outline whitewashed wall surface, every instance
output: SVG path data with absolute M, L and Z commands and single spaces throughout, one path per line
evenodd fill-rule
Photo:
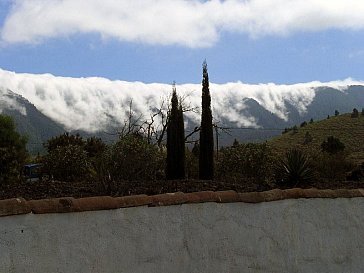
M 287 199 L 270 202 L 252 203 L 239 202 L 229 203 L 218 203 L 212 202 L 163 206 L 146 206 L 82 212 L 11 215 L 0 218 L 0 272 L 48 273 L 93 272 L 111 273 L 122 272 L 139 273 L 160 272 L 172 273 L 185 272 L 232 272 L 313 272 L 317 273 L 334 272 L 343 273 L 364 272 L 364 197 L 342 198 Z

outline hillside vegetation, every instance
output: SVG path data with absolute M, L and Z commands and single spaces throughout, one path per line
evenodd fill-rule
M 355 118 L 351 117 L 351 114 L 345 114 L 334 116 L 324 120 L 311 122 L 307 121 L 307 125 L 301 126 L 297 124 L 297 130 L 292 129 L 280 136 L 274 138 L 269 141 L 268 144 L 276 154 L 283 154 L 291 148 L 298 148 L 310 154 L 315 154 L 321 150 L 321 143 L 330 136 L 333 136 L 340 139 L 341 142 L 345 144 L 345 151 L 350 159 L 357 163 L 364 162 L 364 116 L 359 113 L 359 116 Z

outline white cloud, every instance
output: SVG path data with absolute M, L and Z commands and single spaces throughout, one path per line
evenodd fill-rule
M 227 0 L 212 0 L 208 1 L 190 0 L 47 0 L 13 0 L 12 8 L 7 17 L 1 31 L 1 41 L 8 43 L 39 43 L 49 38 L 60 37 L 66 37 L 80 33 L 98 33 L 103 38 L 115 38 L 121 41 L 168 45 L 175 44 L 193 48 L 211 46 L 218 41 L 221 32 L 246 33 L 252 37 L 258 37 L 266 35 L 287 35 L 291 33 L 302 31 L 320 31 L 329 29 L 352 30 L 360 30 L 364 28 L 364 2 L 357 0 Z
M 0 90 L 0 113 L 2 113 L 4 109 L 15 110 L 19 112 L 23 115 L 26 116 L 27 114 L 26 108 L 20 104 L 17 100 L 17 94 L 15 94 L 11 92 L 8 90 Z
M 46 115 L 71 130 L 80 129 L 92 132 L 105 129 L 112 119 L 121 123 L 126 119 L 129 100 L 133 99 L 133 108 L 137 114 L 144 114 L 144 117 L 148 117 L 151 108 L 160 105 L 161 98 L 169 95 L 171 91 L 171 86 L 166 84 L 146 84 L 138 82 L 113 81 L 103 78 L 74 78 L 58 77 L 48 74 L 39 75 L 29 74 L 21 74 L 0 70 L 0 96 L 7 90 L 11 90 L 27 99 Z M 242 111 L 247 107 L 244 103 L 244 98 L 253 98 L 262 106 L 286 121 L 287 113 L 285 100 L 295 106 L 301 114 L 305 113 L 307 107 L 315 97 L 314 87 L 327 86 L 343 90 L 349 85 L 360 84 L 364 83 L 348 79 L 344 81 L 335 81 L 326 83 L 314 82 L 289 85 L 263 84 L 251 85 L 242 83 L 210 84 L 213 112 L 215 120 L 228 120 L 240 126 L 258 126 L 253 116 L 243 116 Z M 201 98 L 201 84 L 185 84 L 176 86 L 179 94 L 190 94 L 187 100 L 191 103 L 192 107 L 200 108 Z M 187 113 L 188 118 L 199 123 L 199 114 Z

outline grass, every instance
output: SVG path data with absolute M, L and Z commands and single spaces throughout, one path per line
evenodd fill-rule
M 303 127 L 296 126 L 299 128 L 295 133 L 293 130 L 272 139 L 268 143 L 268 144 L 276 154 L 282 155 L 291 148 L 298 148 L 308 153 L 313 154 L 321 151 L 321 143 L 330 136 L 333 136 L 340 139 L 341 142 L 345 144 L 345 151 L 348 155 L 348 159 L 352 160 L 356 163 L 364 162 L 364 117 L 359 114 L 359 118 L 351 118 L 351 114 L 341 114 L 343 115 L 334 116 L 327 119 L 310 123 Z M 308 132 L 312 139 L 309 143 L 305 143 L 305 134 Z

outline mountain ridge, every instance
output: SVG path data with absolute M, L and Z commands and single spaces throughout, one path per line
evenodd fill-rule
M 43 143 L 50 137 L 65 132 L 77 132 L 84 136 L 97 135 L 111 142 L 117 138 L 104 133 L 109 132 L 116 133 L 123 125 L 129 114 L 129 104 L 133 102 L 132 109 L 134 117 L 141 116 L 143 120 L 148 118 L 153 110 L 161 106 L 163 100 L 165 109 L 171 89 L 170 85 L 156 84 L 130 83 L 97 78 L 88 78 L 82 79 L 55 77 L 49 74 L 45 75 L 20 74 L 8 72 L 0 69 L 0 111 L 15 118 L 19 131 L 30 135 L 30 142 L 37 143 Z M 212 99 L 212 108 L 215 121 L 219 126 L 230 129 L 230 135 L 220 134 L 220 144 L 225 146 L 232 143 L 235 137 L 241 141 L 263 141 L 269 138 L 280 134 L 284 128 L 298 125 L 304 121 L 324 119 L 329 115 L 334 115 L 335 109 L 342 113 L 351 112 L 354 107 L 360 111 L 364 106 L 364 83 L 347 80 L 342 82 L 316 83 L 285 85 L 266 84 L 262 85 L 248 85 L 240 83 L 210 84 Z M 177 85 L 177 92 L 183 97 L 185 102 L 190 108 L 199 109 L 201 101 L 201 86 L 192 84 Z M 190 131 L 199 125 L 199 112 L 185 112 L 186 131 Z

